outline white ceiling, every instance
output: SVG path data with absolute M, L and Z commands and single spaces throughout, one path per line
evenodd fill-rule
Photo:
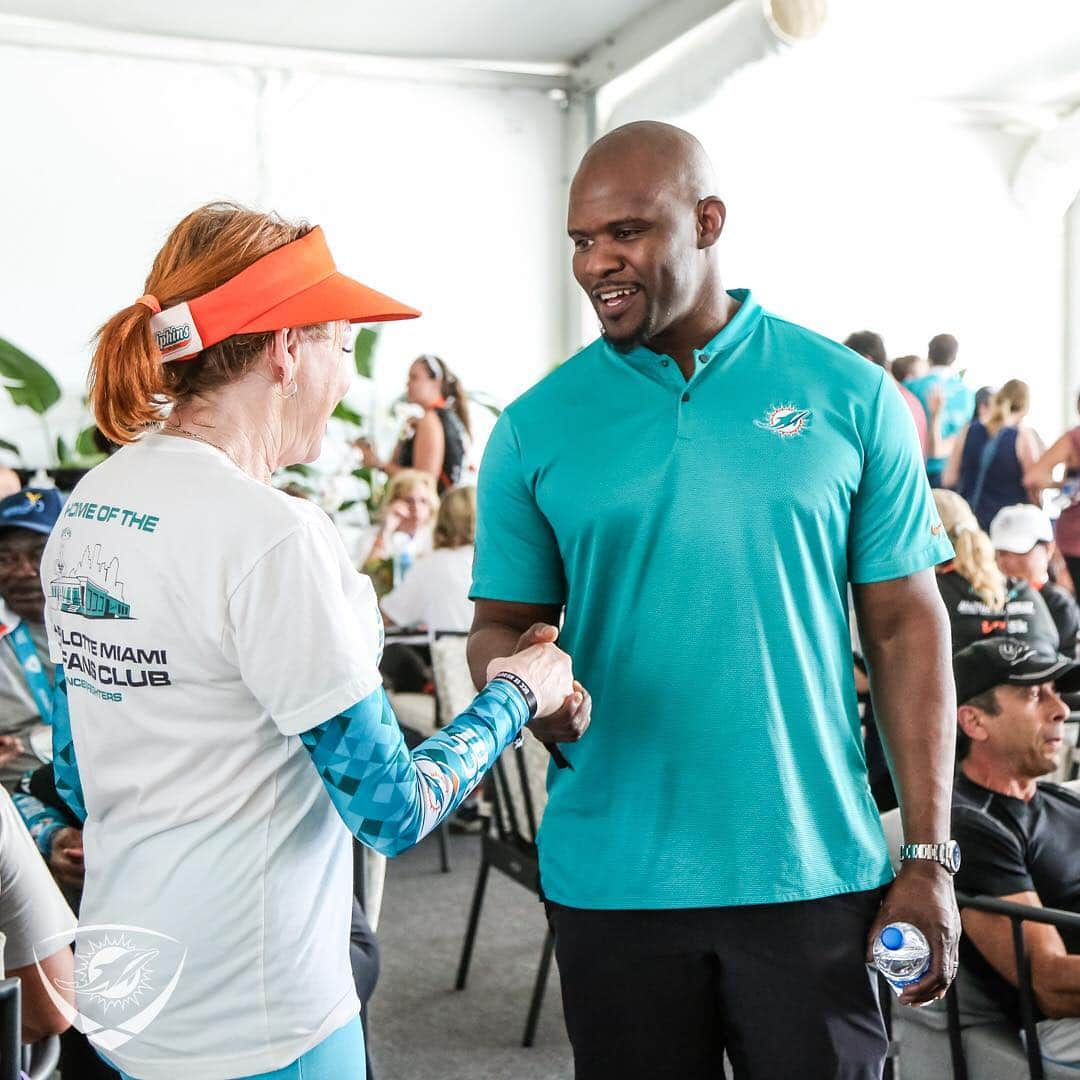
M 663 6 L 663 0 L 450 0 L 279 0 L 185 0 L 181 3 L 159 3 L 137 0 L 0 0 L 0 13 L 55 20 L 105 29 L 214 40 L 413 58 L 485 60 L 507 63 L 566 64 L 649 9 Z
M 1080 0 L 839 0 L 830 0 L 829 30 L 835 33 L 837 50 L 855 67 L 873 71 L 927 97 L 1008 102 L 1032 106 L 1061 106 L 1080 101 Z
M 152 0 L 0 0 L 0 41 L 4 16 L 22 16 L 56 26 L 75 26 L 219 42 L 276 46 L 418 60 L 469 60 L 504 69 L 533 69 L 564 78 L 573 62 L 592 50 L 592 65 L 573 74 L 587 85 L 602 83 L 699 22 L 704 27 L 726 18 L 729 0 L 304 0 L 186 0 L 179 3 L 157 3 Z M 827 0 L 829 16 L 818 47 L 829 51 L 857 85 L 860 77 L 884 79 L 927 98 L 1004 105 L 1056 115 L 1080 103 L 1080 0 Z M 609 74 L 604 42 L 617 34 L 616 59 Z

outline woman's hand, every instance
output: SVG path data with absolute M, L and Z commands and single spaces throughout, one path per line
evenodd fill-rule
M 6 765 L 17 758 L 25 752 L 25 747 L 22 741 L 19 737 L 12 735 L 0 735 L 0 765 Z
M 574 680 L 572 692 L 564 701 L 561 708 L 547 715 L 534 718 L 528 725 L 531 733 L 544 744 L 571 743 L 580 740 L 591 722 L 592 699 L 586 688 L 579 682 Z M 519 652 L 533 645 L 555 642 L 560 631 L 554 624 L 536 623 L 521 635 L 514 651 Z
M 78 889 L 83 888 L 85 872 L 81 829 L 72 827 L 66 827 L 59 830 L 53 835 L 49 860 L 50 868 L 59 883 Z
M 400 531 L 411 531 L 402 527 L 409 523 L 413 515 L 410 506 L 402 500 L 398 499 L 393 501 L 388 505 L 383 518 L 383 534 L 387 539 Z
M 537 717 L 545 716 L 562 708 L 565 700 L 574 690 L 570 657 L 550 642 L 531 646 L 509 657 L 493 659 L 488 666 L 487 674 L 489 681 L 497 674 L 504 671 L 515 674 L 529 686 L 537 700 Z
M 353 445 L 360 451 L 363 467 L 382 470 L 382 465 L 371 443 L 366 439 L 361 438 L 355 441 Z

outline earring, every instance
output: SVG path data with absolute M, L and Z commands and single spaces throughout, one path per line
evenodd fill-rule
M 298 391 L 298 385 L 294 379 L 291 384 L 291 388 L 287 393 L 279 388 L 278 391 L 279 396 L 284 399 L 289 399 L 295 396 Z

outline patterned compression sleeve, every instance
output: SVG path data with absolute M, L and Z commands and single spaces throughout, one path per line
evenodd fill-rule
M 71 730 L 66 683 L 62 665 L 57 665 L 54 693 L 52 726 L 53 730 L 53 762 L 56 787 L 58 793 L 80 822 L 84 822 L 87 816 Z
M 48 860 L 51 853 L 52 838 L 59 830 L 69 826 L 56 809 L 47 805 L 31 793 L 29 783 L 32 773 L 27 773 L 22 777 L 18 786 L 12 795 L 13 802 L 42 855 Z
M 355 837 L 380 853 L 393 857 L 418 842 L 459 805 L 481 776 L 516 737 L 529 717 L 526 701 L 516 689 L 503 681 L 491 682 L 465 712 L 410 753 L 387 696 L 381 687 L 356 705 L 300 736 L 308 749 L 337 810 Z

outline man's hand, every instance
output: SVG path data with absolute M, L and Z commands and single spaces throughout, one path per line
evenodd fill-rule
M 83 888 L 85 871 L 81 830 L 73 827 L 67 827 L 57 831 L 52 838 L 49 865 L 57 881 L 63 885 L 78 889 Z
M 0 735 L 0 766 L 7 765 L 25 752 L 24 744 L 19 737 L 12 735 Z
M 580 682 L 574 681 L 573 691 L 565 700 L 561 708 L 548 716 L 536 718 L 528 724 L 529 729 L 538 740 L 545 743 L 566 743 L 578 741 L 586 731 L 591 719 L 591 697 Z M 514 651 L 519 652 L 535 644 L 555 643 L 559 633 L 558 627 L 545 623 L 536 623 L 523 633 L 518 640 Z
M 930 967 L 920 981 L 907 987 L 898 999 L 904 1005 L 923 1005 L 943 997 L 956 974 L 960 923 L 952 877 L 942 866 L 929 861 L 909 861 L 902 864 L 900 872 L 890 888 L 870 932 L 867 948 L 867 964 L 873 964 L 873 945 L 885 925 L 895 922 L 907 922 L 921 930 L 931 947 Z

